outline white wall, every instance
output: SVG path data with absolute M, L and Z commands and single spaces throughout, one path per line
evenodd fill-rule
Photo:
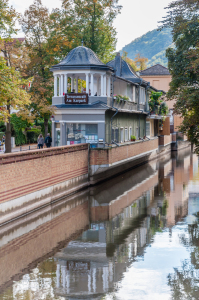
M 114 94 L 119 94 L 127 96 L 127 84 L 126 82 L 122 80 L 116 79 L 116 81 L 114 83 Z

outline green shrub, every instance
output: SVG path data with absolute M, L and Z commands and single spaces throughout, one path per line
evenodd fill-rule
M 6 129 L 6 127 L 4 122 L 2 121 L 0 121 L 0 132 L 3 132 L 5 135 Z
M 22 119 L 22 118 L 17 116 L 16 114 L 12 114 L 11 117 L 11 123 L 13 127 L 12 134 L 15 138 L 15 143 L 17 146 L 22 145 L 26 143 L 26 137 L 24 133 L 22 132 L 25 132 L 25 128 L 28 126 L 28 122 L 27 121 Z
M 30 143 L 37 143 L 38 136 L 41 134 L 41 129 L 35 128 L 31 128 L 33 129 L 27 130 L 27 142 Z
M 36 126 L 40 126 L 41 128 L 41 132 L 44 137 L 45 135 L 44 124 L 44 120 L 42 119 L 38 119 L 40 120 L 36 120 L 35 123 Z M 48 122 L 48 132 L 51 133 L 51 124 L 52 124 L 50 120 Z
M 4 134 L 5 136 L 5 132 L 0 132 L 0 140 L 1 142 Z

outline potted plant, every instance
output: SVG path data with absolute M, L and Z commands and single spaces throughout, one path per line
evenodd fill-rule
M 162 132 L 163 128 L 163 120 L 160 120 L 159 125 L 159 130 L 161 130 Z
M 131 141 L 135 141 L 136 140 L 136 136 L 132 135 L 131 136 Z

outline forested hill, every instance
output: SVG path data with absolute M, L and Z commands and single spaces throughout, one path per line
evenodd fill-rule
M 149 60 L 147 64 L 148 67 L 153 65 L 159 63 L 167 67 L 167 59 L 165 56 L 165 51 L 172 43 L 172 39 L 171 30 L 169 29 L 164 29 L 161 31 L 157 31 L 157 29 L 153 29 L 155 30 L 150 31 L 138 38 L 137 38 L 120 50 L 121 54 L 125 51 L 128 53 L 128 57 L 134 60 L 137 53 L 141 53 L 141 57 L 142 56 L 146 57 Z

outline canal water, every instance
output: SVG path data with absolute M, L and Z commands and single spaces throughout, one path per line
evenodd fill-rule
M 39 299 L 102 299 L 106 300 L 119 299 L 138 300 L 199 299 L 199 178 L 198 157 L 187 150 L 173 153 L 162 158 L 123 174 L 115 178 L 65 199 L 16 221 L 0 228 L 0 300 L 5 299 Z

